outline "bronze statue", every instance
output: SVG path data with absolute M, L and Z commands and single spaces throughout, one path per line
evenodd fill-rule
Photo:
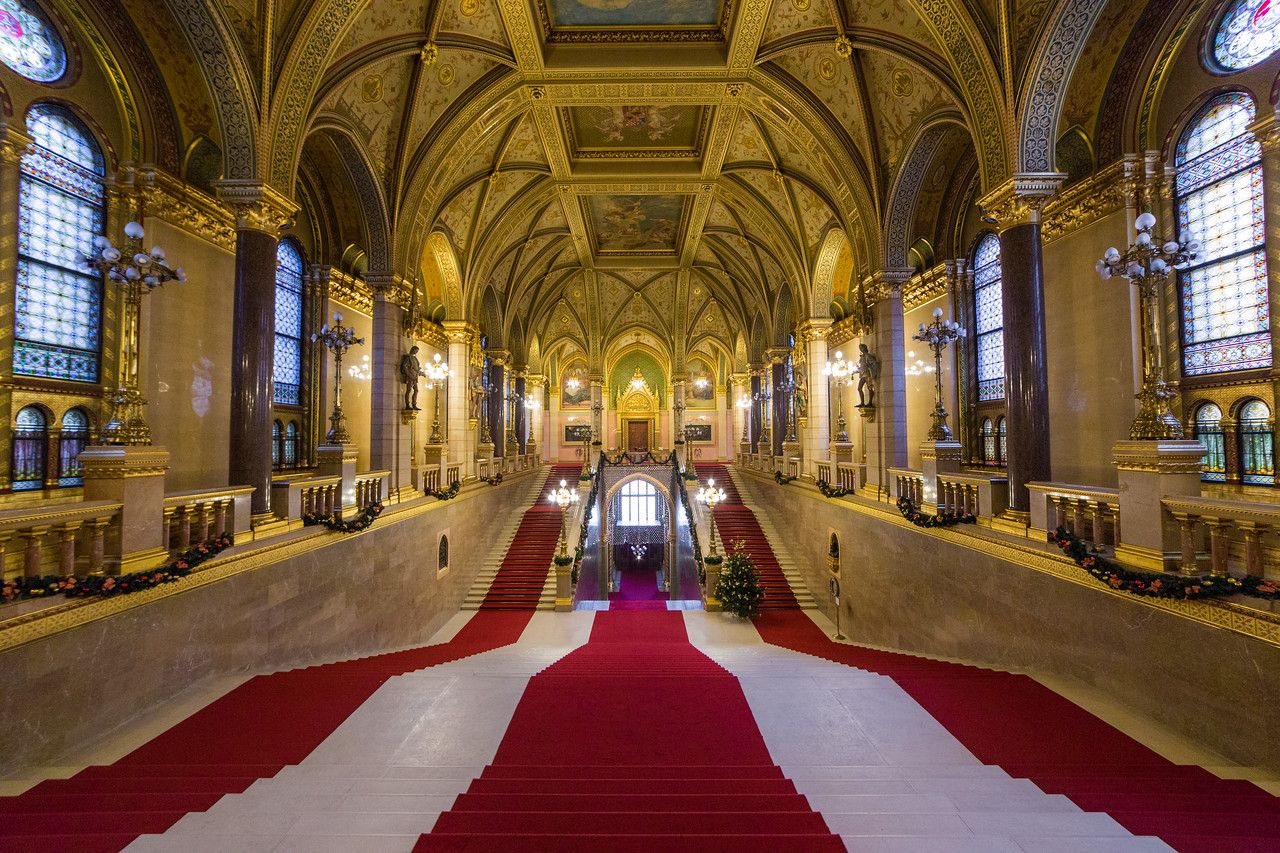
M 402 356 L 399 366 L 399 377 L 405 387 L 404 410 L 409 411 L 421 411 L 417 405 L 418 389 L 418 380 L 420 376 L 426 376 L 416 355 L 420 350 L 416 345 L 411 347 L 410 351 Z
M 870 352 L 866 344 L 862 342 L 859 346 L 858 370 L 859 374 L 857 389 L 859 397 L 859 407 L 872 407 L 875 403 L 875 398 L 880 370 L 880 361 L 876 355 Z
M 482 412 L 482 402 L 485 395 L 485 391 L 484 384 L 480 375 L 480 371 L 473 369 L 470 374 L 469 385 L 469 391 L 471 403 L 470 420 L 480 420 Z

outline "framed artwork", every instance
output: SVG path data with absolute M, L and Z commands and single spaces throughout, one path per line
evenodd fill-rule
M 564 426 L 564 439 L 565 443 L 580 443 L 586 441 L 590 441 L 592 437 L 592 429 L 590 424 L 569 424 Z
M 692 359 L 689 364 L 689 380 L 686 386 L 686 398 L 689 405 L 696 408 L 713 408 L 715 404 L 715 375 L 707 363 L 699 359 Z
M 710 423 L 685 424 L 685 429 L 686 441 L 691 442 L 709 443 L 713 441 L 713 429 Z
M 589 408 L 591 400 L 591 390 L 589 378 L 585 363 L 577 362 L 566 369 L 562 376 L 561 393 L 561 408 L 574 409 Z

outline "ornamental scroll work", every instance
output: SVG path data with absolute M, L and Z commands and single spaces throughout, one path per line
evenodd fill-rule
M 978 203 L 981 209 L 997 223 L 999 228 L 1004 229 L 1026 224 L 1038 223 L 1042 209 L 1056 194 L 1067 176 L 1062 173 L 1044 173 L 1032 175 L 1019 175 L 999 186 L 981 198 Z

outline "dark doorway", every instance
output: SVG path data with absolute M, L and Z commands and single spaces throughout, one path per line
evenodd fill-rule
M 627 451 L 632 452 L 647 452 L 649 448 L 649 422 L 632 420 L 627 422 Z
M 613 566 L 617 574 L 617 587 L 610 597 L 611 601 L 664 601 L 670 596 L 660 588 L 665 547 L 661 542 L 634 545 L 617 543 L 613 549 Z

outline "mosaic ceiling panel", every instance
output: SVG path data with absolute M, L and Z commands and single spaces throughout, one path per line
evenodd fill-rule
M 537 0 L 537 7 L 543 29 L 549 41 L 574 42 L 662 41 L 695 41 L 722 40 L 730 3 L 726 0 Z
M 584 206 L 596 253 L 602 255 L 667 255 L 676 253 L 689 205 L 687 196 L 675 195 L 590 195 Z
M 711 109 L 700 106 L 622 105 L 565 108 L 561 112 L 569 144 L 570 155 L 576 159 L 697 158 L 703 153 Z

